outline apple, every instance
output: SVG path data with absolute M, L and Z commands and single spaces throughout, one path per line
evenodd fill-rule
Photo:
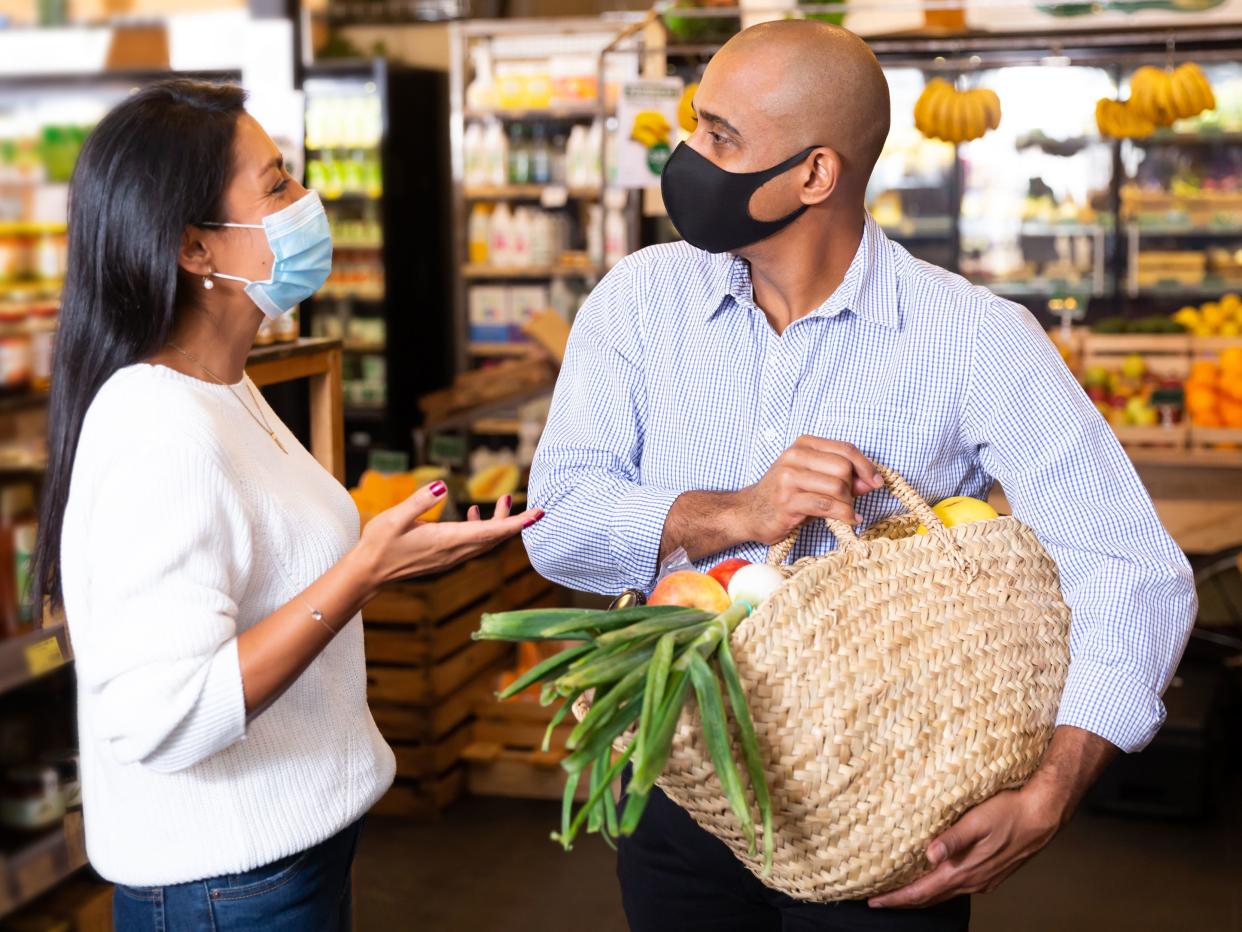
M 722 561 L 708 571 L 708 575 L 719 582 L 721 586 L 727 590 L 734 575 L 740 568 L 750 565 L 749 561 L 737 558 Z
M 733 604 L 726 590 L 717 580 L 706 574 L 690 570 L 686 570 L 673 573 L 661 580 L 647 601 L 651 605 L 676 605 L 689 608 L 694 608 L 718 614 L 728 609 Z

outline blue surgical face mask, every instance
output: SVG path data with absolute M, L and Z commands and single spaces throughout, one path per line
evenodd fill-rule
M 319 195 L 310 190 L 306 195 L 286 208 L 264 217 L 262 224 L 218 223 L 204 223 L 200 226 L 263 229 L 274 259 L 270 279 L 257 281 L 214 271 L 213 277 L 244 283 L 245 292 L 266 316 L 274 319 L 286 314 L 302 301 L 316 293 L 326 281 L 331 271 L 332 255 L 331 229 Z

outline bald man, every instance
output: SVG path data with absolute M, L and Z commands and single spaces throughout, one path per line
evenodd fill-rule
M 742 31 L 711 60 L 696 95 L 698 129 L 669 158 L 661 183 L 670 218 L 687 242 L 644 249 L 618 264 L 592 294 L 575 323 L 548 424 L 531 473 L 530 495 L 548 516 L 526 532 L 527 549 L 540 573 L 562 584 L 603 593 L 652 586 L 662 558 L 681 546 L 702 569 L 732 556 L 762 562 L 767 547 L 802 525 L 796 558 L 832 549 L 825 516 L 865 526 L 898 511 L 871 464 L 895 467 L 929 501 L 961 494 L 985 499 L 994 479 L 1001 481 L 1016 515 L 1033 528 L 1056 562 L 1072 617 L 1070 670 L 1051 747 L 1029 783 L 977 806 L 926 849 L 931 871 L 907 888 L 868 901 L 827 905 L 798 902 L 764 887 L 728 851 L 657 790 L 635 834 L 621 843 L 618 867 L 626 913 L 633 930 L 956 930 L 968 928 L 970 893 L 991 890 L 1051 839 L 1113 754 L 1143 748 L 1164 720 L 1162 695 L 1184 646 L 1197 604 L 1187 562 L 1162 528 L 1130 462 L 1033 317 L 1022 308 L 918 259 L 887 239 L 864 209 L 864 191 L 888 130 L 889 106 L 885 76 L 864 42 L 842 29 L 806 22 L 780 22 Z

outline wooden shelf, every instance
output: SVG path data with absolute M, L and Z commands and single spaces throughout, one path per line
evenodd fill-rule
M 503 436 L 516 435 L 521 432 L 521 421 L 517 419 L 491 418 L 476 420 L 471 426 L 472 433 L 494 436 Z
M 1126 452 L 1136 466 L 1167 466 L 1191 468 L 1242 469 L 1242 450 L 1184 449 L 1173 449 L 1154 447 L 1127 447 Z
M 603 275 L 604 270 L 596 266 L 537 266 L 508 268 L 468 264 L 462 267 L 463 277 L 469 280 L 538 279 L 573 278 L 597 278 Z
M 44 628 L 32 631 L 13 637 L 0 640 L 0 694 L 19 688 L 72 660 L 72 651 L 66 626 L 63 622 L 56 622 Z
M 536 346 L 528 342 L 515 342 L 511 343 L 471 343 L 468 348 L 469 354 L 474 357 L 500 357 L 527 356 L 536 350 Z
M 0 917 L 8 915 L 52 888 L 87 864 L 82 814 L 79 810 L 67 814 L 62 825 L 42 835 L 36 835 L 27 841 L 23 839 L 0 855 Z M 10 832 L 5 839 L 15 837 Z
M 496 414 L 508 411 L 527 402 L 551 395 L 555 387 L 555 382 L 548 382 L 523 391 L 470 408 L 457 411 L 451 415 L 438 419 L 428 418 L 420 428 L 425 431 L 444 431 L 463 428 L 469 428 L 477 422 L 489 420 Z
M 50 396 L 49 392 L 28 390 L 18 393 L 0 395 L 0 412 L 8 412 L 40 407 L 46 405 Z
M 567 197 L 571 199 L 586 200 L 599 198 L 601 192 L 599 188 L 577 188 L 554 184 L 530 184 L 526 185 L 491 186 L 472 186 L 464 189 L 464 195 L 467 200 L 481 201 L 514 200 L 540 200 L 546 190 L 558 188 L 565 190 Z
M 464 111 L 465 119 L 480 119 L 493 118 L 513 120 L 548 119 L 571 119 L 596 117 L 600 115 L 600 107 L 592 101 L 575 104 L 567 104 L 545 108 L 512 109 L 506 108 L 469 108 Z

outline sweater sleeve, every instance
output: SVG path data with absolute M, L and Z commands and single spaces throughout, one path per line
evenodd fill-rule
M 87 642 L 78 648 L 80 686 L 93 692 L 92 723 L 119 763 L 139 763 L 160 773 L 185 770 L 245 736 L 246 715 L 238 653 L 235 594 L 244 586 L 251 559 L 249 526 L 235 484 L 204 446 L 176 437 L 168 437 L 127 452 L 123 462 L 115 462 L 95 487 L 86 532 L 92 621 Z

